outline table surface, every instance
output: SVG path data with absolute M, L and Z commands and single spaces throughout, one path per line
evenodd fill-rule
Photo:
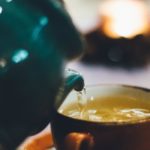
M 126 84 L 130 85 L 139 86 L 147 88 L 150 88 L 150 65 L 146 66 L 142 68 L 135 69 L 129 70 L 122 68 L 113 68 L 100 65 L 95 65 L 85 64 L 79 61 L 74 61 L 70 63 L 69 63 L 67 67 L 78 71 L 82 74 L 85 80 L 85 85 L 102 84 Z

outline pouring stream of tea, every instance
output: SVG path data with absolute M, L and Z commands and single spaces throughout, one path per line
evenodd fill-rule
M 80 117 L 83 118 L 84 116 L 84 110 L 86 109 L 88 101 L 86 94 L 86 88 L 85 88 L 81 91 L 77 92 L 77 99 L 78 103 L 77 101 L 78 105 L 78 108 L 80 113 Z

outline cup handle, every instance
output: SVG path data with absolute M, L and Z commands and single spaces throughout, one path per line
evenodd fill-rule
M 65 150 L 93 150 L 94 143 L 94 139 L 92 135 L 89 133 L 80 133 L 75 132 L 68 134 L 65 139 Z

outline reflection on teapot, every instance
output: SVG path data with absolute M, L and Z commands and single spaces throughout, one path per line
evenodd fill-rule
M 82 51 L 82 40 L 79 34 L 76 30 L 61 1 L 55 0 L 1 0 L 0 3 L 0 149 L 13 149 L 24 140 L 24 138 L 31 134 L 39 132 L 42 129 L 48 124 L 53 117 L 54 113 L 54 102 L 56 103 L 58 107 L 62 100 L 71 90 L 76 87 L 76 90 L 81 90 L 84 83 L 81 75 L 71 70 L 67 77 L 64 77 L 64 67 L 67 60 L 77 57 Z M 59 98 L 59 102 L 55 102 L 57 96 Z M 59 92 L 60 88 L 63 92 Z M 59 96 L 58 93 L 62 93 Z

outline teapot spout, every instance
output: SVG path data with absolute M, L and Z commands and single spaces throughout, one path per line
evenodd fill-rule
M 84 87 L 84 80 L 81 74 L 76 71 L 75 71 L 71 69 L 67 69 L 66 72 L 65 82 L 63 86 L 61 87 L 57 98 L 56 97 L 55 108 L 57 110 L 63 102 L 64 100 L 67 96 L 73 89 L 77 91 L 81 91 Z

